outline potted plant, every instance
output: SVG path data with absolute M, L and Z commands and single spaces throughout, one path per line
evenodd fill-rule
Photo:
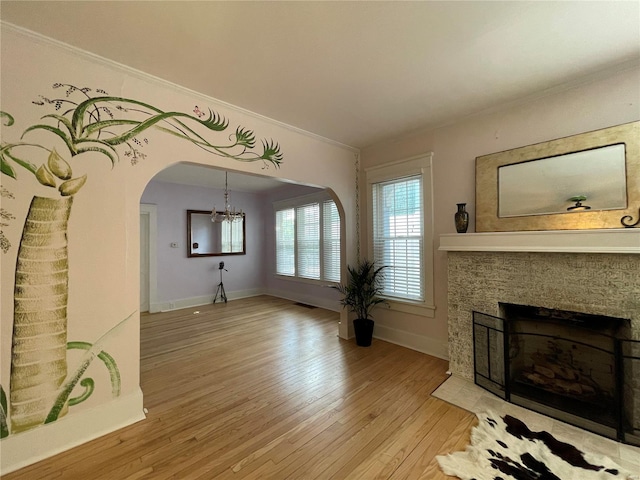
M 371 346 L 374 324 L 371 314 L 373 307 L 381 303 L 388 303 L 380 295 L 382 289 L 383 271 L 387 266 L 376 267 L 374 262 L 366 259 L 358 262 L 355 267 L 348 265 L 347 283 L 334 286 L 342 295 L 341 304 L 356 314 L 357 318 L 353 322 L 356 338 L 357 346 Z

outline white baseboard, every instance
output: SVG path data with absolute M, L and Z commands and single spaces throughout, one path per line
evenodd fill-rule
M 139 388 L 135 393 L 119 397 L 110 402 L 76 413 L 70 413 L 55 422 L 4 438 L 0 443 L 0 476 L 19 469 L 77 446 L 146 418 L 143 411 L 143 395 Z
M 376 322 L 374 329 L 374 337 L 392 343 L 443 359 L 448 361 L 448 346 L 447 342 L 438 341 L 431 338 L 404 331 L 391 328 L 386 326 L 380 325 Z
M 189 308 L 213 303 L 215 296 L 214 294 L 202 296 L 185 298 L 155 303 L 150 306 L 150 313 L 154 313 L 177 310 L 185 308 Z M 227 300 L 233 300 L 261 295 L 265 293 L 263 289 L 252 289 L 250 290 L 246 290 L 231 292 L 226 292 Z M 220 302 L 220 296 L 216 301 Z

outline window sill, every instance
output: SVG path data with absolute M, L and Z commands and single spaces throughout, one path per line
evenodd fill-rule
M 400 301 L 397 299 L 391 298 L 387 298 L 388 305 L 388 309 L 394 311 L 411 314 L 424 317 L 435 318 L 435 314 L 436 306 L 428 305 L 422 302 Z

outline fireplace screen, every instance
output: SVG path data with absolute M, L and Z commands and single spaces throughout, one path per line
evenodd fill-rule
M 630 340 L 630 321 L 623 319 L 543 308 L 508 304 L 500 304 L 501 317 L 474 312 L 473 316 L 475 383 L 506 400 L 597 433 L 632 444 L 640 445 L 640 342 Z

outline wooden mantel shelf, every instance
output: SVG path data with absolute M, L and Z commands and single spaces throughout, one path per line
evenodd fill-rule
M 624 229 L 568 230 L 513 232 L 472 233 L 458 234 L 441 234 L 439 250 L 444 251 L 511 252 L 551 252 L 574 253 L 609 253 L 640 254 L 640 228 L 628 228 Z

